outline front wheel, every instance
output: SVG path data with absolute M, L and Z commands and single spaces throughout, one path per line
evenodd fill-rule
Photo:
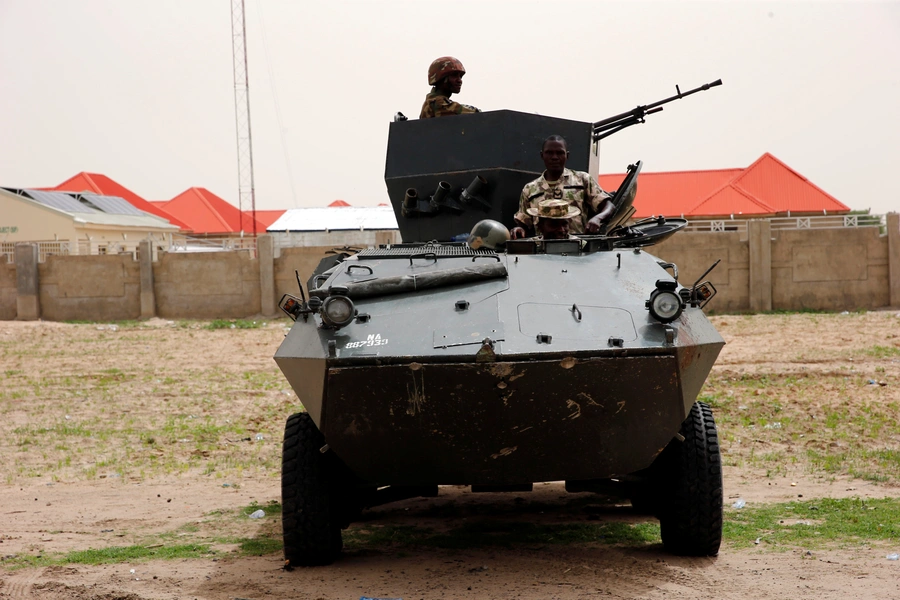
M 336 559 L 342 550 L 341 519 L 336 501 L 338 492 L 334 483 L 334 473 L 330 472 L 326 456 L 320 450 L 325 444 L 324 437 L 308 413 L 297 413 L 288 418 L 285 428 L 282 461 L 282 511 L 284 554 L 288 564 L 294 566 L 327 565 Z
M 722 534 L 723 510 L 723 490 L 720 452 L 716 427 L 710 407 L 706 403 L 694 403 L 680 430 L 683 441 L 674 440 L 666 448 L 661 456 L 661 477 L 664 483 L 659 509 L 662 541 L 666 549 L 676 554 L 694 556 L 715 556 L 719 550 Z

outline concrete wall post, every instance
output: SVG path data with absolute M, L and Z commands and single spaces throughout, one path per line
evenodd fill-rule
M 276 315 L 275 284 L 274 263 L 275 259 L 274 254 L 274 237 L 269 234 L 258 236 L 257 241 L 257 254 L 259 266 L 260 286 L 260 309 L 263 316 L 270 317 Z
M 773 307 L 772 302 L 772 259 L 771 236 L 771 224 L 769 220 L 749 220 L 748 225 L 749 259 L 749 302 L 751 311 L 756 312 L 772 311 Z
M 141 241 L 139 247 L 140 269 L 140 301 L 141 309 L 140 313 L 142 319 L 149 319 L 156 316 L 156 303 L 154 287 L 153 268 L 153 253 L 154 247 L 150 239 Z
M 900 213 L 893 212 L 886 214 L 886 222 L 888 241 L 889 292 L 890 306 L 896 307 L 900 306 Z
M 17 285 L 17 320 L 40 320 L 40 305 L 39 296 L 40 292 L 38 274 L 38 264 L 39 252 L 37 243 L 18 243 L 15 247 L 16 281 Z

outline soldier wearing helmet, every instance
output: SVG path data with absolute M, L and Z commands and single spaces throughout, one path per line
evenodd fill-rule
M 421 110 L 419 118 L 427 118 L 481 112 L 478 108 L 449 100 L 451 95 L 460 92 L 465 69 L 459 60 L 453 57 L 445 56 L 434 60 L 431 64 L 428 71 L 428 83 L 433 86 L 431 92 L 427 94 Z

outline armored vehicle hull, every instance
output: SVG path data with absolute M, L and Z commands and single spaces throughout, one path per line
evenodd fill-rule
M 321 287 L 347 286 L 357 312 L 365 316 L 338 330 L 323 328 L 318 315 L 297 323 L 274 357 L 333 451 L 362 481 L 375 485 L 465 484 L 496 485 L 618 477 L 648 467 L 684 421 L 724 342 L 698 308 L 688 308 L 671 325 L 655 321 L 644 306 L 658 279 L 672 279 L 653 256 L 643 251 L 518 255 L 465 252 L 459 246 L 393 247 L 394 255 L 372 249 L 346 259 Z M 437 273 L 486 265 L 505 266 L 506 276 L 406 293 L 353 299 L 353 283 Z M 401 258 L 427 252 L 428 258 Z
M 722 485 L 716 430 L 709 408 L 694 402 L 724 342 L 703 314 L 694 288 L 681 287 L 669 272 L 678 270 L 639 248 L 617 248 L 608 239 L 510 242 L 508 251 L 473 250 L 457 244 L 404 245 L 364 250 L 314 277 L 311 304 L 326 307 L 302 312 L 274 357 L 308 412 L 290 417 L 286 431 L 283 491 L 286 557 L 299 565 L 332 561 L 340 551 L 340 532 L 363 507 L 412 496 L 437 494 L 437 485 L 471 485 L 474 491 L 530 490 L 534 482 L 565 480 L 568 490 L 618 492 L 661 519 L 664 544 L 676 553 L 716 554 L 721 536 Z M 647 306 L 662 289 L 686 300 L 677 318 L 660 320 Z M 343 324 L 337 326 L 325 310 L 332 301 L 351 307 Z
M 597 175 L 598 140 L 693 91 L 593 124 L 506 111 L 391 124 L 384 179 L 405 244 L 342 253 L 321 263 L 307 285 L 309 297 L 284 296 L 280 307 L 296 321 L 274 358 L 306 409 L 287 420 L 283 449 L 282 488 L 285 557 L 292 565 L 330 563 L 341 552 L 341 530 L 366 507 L 411 496 L 436 494 L 439 484 L 471 485 L 474 491 L 529 490 L 535 482 L 564 480 L 569 491 L 615 491 L 660 518 L 663 544 L 674 553 L 716 555 L 721 540 L 722 482 L 717 433 L 710 409 L 695 400 L 724 342 L 701 311 L 716 291 L 710 282 L 681 286 L 676 266 L 661 261 L 643 249 L 682 228 L 687 222 L 660 218 L 628 225 L 641 164 L 634 164 L 611 200 L 615 207 L 599 235 L 550 240 L 514 240 L 498 246 L 474 234 L 482 229 L 507 238 L 523 185 L 543 172 L 539 150 L 548 135 L 566 136 L 570 167 Z M 453 241 L 471 232 L 468 245 Z

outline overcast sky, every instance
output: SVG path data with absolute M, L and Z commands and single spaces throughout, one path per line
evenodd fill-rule
M 245 0 L 257 210 L 322 205 L 339 198 L 360 206 L 387 201 L 383 175 L 388 124 L 396 110 L 415 118 L 428 88 L 425 74 L 432 59 L 450 53 L 464 62 L 467 73 L 459 100 L 487 110 L 512 109 L 592 122 L 670 95 L 722 77 L 725 85 L 666 106 L 664 111 L 602 142 L 600 173 L 622 172 L 627 164 L 641 158 L 647 172 L 746 167 L 767 150 L 852 209 L 900 210 L 897 176 L 900 157 L 900 2 L 623 2 L 546 0 L 365 1 Z M 232 61 L 231 0 L 0 0 L 0 186 L 53 186 L 80 171 L 104 173 L 149 200 L 168 200 L 190 186 L 203 186 L 237 205 L 238 190 Z

